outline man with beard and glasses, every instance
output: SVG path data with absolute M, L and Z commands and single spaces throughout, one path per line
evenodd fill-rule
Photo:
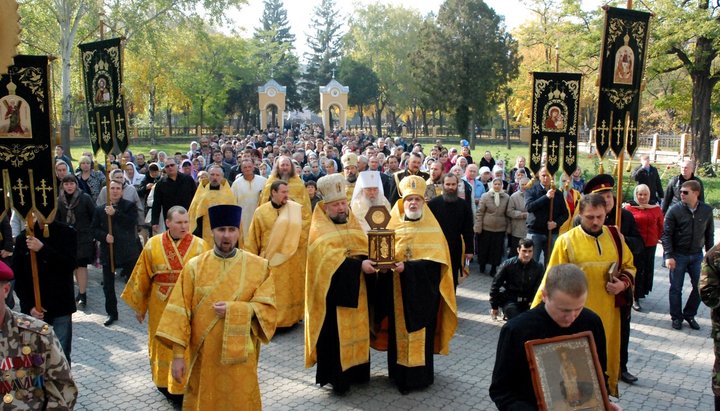
M 343 167 L 343 173 L 346 179 L 346 197 L 348 204 L 352 201 L 355 184 L 357 180 L 358 174 L 358 158 L 356 154 L 348 152 L 342 156 L 341 160 Z
M 441 196 L 435 198 L 428 202 L 428 206 L 439 223 L 448 244 L 450 255 L 453 279 L 455 288 L 457 288 L 459 276 L 464 267 L 463 255 L 465 261 L 472 258 L 474 251 L 473 236 L 473 216 L 471 208 L 466 201 L 461 201 L 457 195 L 458 177 L 453 174 L 446 174 L 443 179 L 443 192 Z
M 359 173 L 359 177 L 355 186 L 350 207 L 364 232 L 367 232 L 370 228 L 368 223 L 365 218 L 368 211 L 371 206 L 385 206 L 388 212 L 391 210 L 390 202 L 384 196 L 384 190 L 379 171 L 363 171 Z
M 288 184 L 280 179 L 271 183 L 271 198 L 269 202 L 259 206 L 254 214 L 245 243 L 245 250 L 268 260 L 271 269 L 275 278 L 276 290 L 277 327 L 291 327 L 303 318 L 306 256 L 310 219 L 304 217 L 304 206 L 288 198 Z M 309 196 L 305 193 L 303 197 L 309 203 Z
M 616 306 L 615 296 L 632 286 L 635 270 L 632 253 L 625 241 L 620 241 L 622 252 L 621 266 L 617 270 L 619 274 L 608 281 L 608 272 L 613 263 L 617 263 L 619 259 L 618 249 L 610 228 L 605 225 L 606 203 L 601 193 L 591 193 L 584 196 L 579 205 L 581 221 L 579 226 L 558 237 L 547 267 L 546 273 L 533 302 L 532 307 L 538 306 L 543 298 L 541 291 L 544 287 L 548 273 L 557 265 L 569 263 L 579 266 L 585 274 L 588 281 L 588 292 L 586 306 L 597 314 L 602 320 L 607 340 L 607 369 L 609 394 L 618 398 L 618 381 L 620 373 L 621 317 L 620 308 Z M 535 254 L 539 247 L 535 246 Z
M 430 176 L 426 181 L 427 186 L 425 194 L 425 201 L 428 202 L 437 197 L 441 196 L 443 192 L 443 165 L 439 161 L 435 161 L 431 163 L 429 168 Z
M 200 183 L 197 189 L 188 211 L 190 226 L 190 232 L 194 235 L 200 237 L 211 245 L 213 240 L 213 235 L 207 215 L 209 208 L 216 205 L 237 205 L 236 200 L 234 195 L 228 182 L 224 177 L 223 168 L 213 163 L 208 169 L 209 179 L 207 183 Z
M 262 410 L 261 396 L 257 373 L 261 343 L 268 344 L 275 332 L 275 284 L 267 261 L 237 248 L 240 231 L 241 208 L 235 205 L 220 205 L 209 208 L 209 216 L 214 236 L 214 248 L 191 259 L 184 265 L 163 313 L 155 335 L 160 342 L 172 348 L 173 356 L 171 367 L 172 376 L 177 383 L 185 382 L 183 410 L 225 410 L 241 408 L 247 410 Z
M 314 211 L 310 231 L 308 253 L 305 322 L 305 366 L 309 368 L 316 364 L 316 384 L 324 385 L 331 384 L 334 392 L 340 394 L 347 392 L 351 384 L 367 382 L 370 377 L 370 343 L 368 289 L 366 285 L 366 274 L 372 275 L 369 279 L 373 280 L 377 271 L 372 261 L 367 259 L 368 242 L 367 237 L 358 223 L 359 219 L 349 211 L 345 195 L 345 178 L 337 174 L 319 178 L 317 185 L 324 199 Z M 364 173 L 378 172 L 361 172 L 361 181 Z

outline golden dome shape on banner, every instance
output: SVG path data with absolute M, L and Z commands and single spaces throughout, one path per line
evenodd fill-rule
M 8 67 L 13 64 L 13 58 L 17 53 L 17 47 L 20 42 L 19 33 L 20 35 L 20 28 L 18 10 L 18 5 L 15 0 L 0 0 L 0 74 L 6 74 Z

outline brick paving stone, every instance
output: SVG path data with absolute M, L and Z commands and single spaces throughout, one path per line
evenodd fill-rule
M 305 369 L 303 362 L 303 324 L 278 333 L 269 345 L 262 347 L 258 370 L 264 408 L 270 410 L 491 410 L 495 408 L 488 395 L 499 332 L 503 324 L 490 319 L 488 296 L 491 278 L 478 273 L 478 268 L 473 263 L 471 276 L 458 290 L 458 330 L 452 342 L 450 356 L 435 356 L 435 384 L 427 389 L 404 396 L 387 380 L 386 353 L 371 352 L 371 380 L 368 384 L 352 387 L 349 393 L 342 397 L 335 396 L 328 387 L 322 388 L 314 384 L 316 369 Z M 697 318 L 702 330 L 690 330 L 687 325 L 680 331 L 671 329 L 668 311 L 668 271 L 660 267 L 662 247 L 658 247 L 654 288 L 651 294 L 641 302 L 643 312 L 632 312 L 629 370 L 640 379 L 634 386 L 620 382 L 621 399 L 617 402 L 627 410 L 708 410 L 713 408 L 713 400 L 709 385 L 713 356 L 708 308 L 701 304 Z M 163 411 L 174 409 L 155 388 L 150 377 L 147 349 L 147 325 L 138 323 L 130 309 L 119 300 L 119 321 L 109 328 L 102 325 L 105 318 L 100 269 L 91 268 L 87 308 L 73 315 L 73 373 L 80 391 L 76 410 L 128 410 L 149 409 Z M 689 294 L 690 284 L 686 280 L 683 298 Z M 119 280 L 116 289 L 119 296 L 124 286 Z M 720 231 L 716 222 L 716 238 L 720 240 Z

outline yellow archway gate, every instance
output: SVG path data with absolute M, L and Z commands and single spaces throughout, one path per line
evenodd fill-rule
M 260 115 L 260 127 L 263 129 L 267 128 L 270 121 L 267 117 L 268 108 L 274 105 L 277 109 L 277 125 L 282 131 L 284 124 L 284 115 L 286 104 L 286 87 L 282 86 L 273 79 L 271 79 L 262 86 L 258 87 L 258 91 Z
M 343 85 L 333 78 L 326 86 L 319 87 L 320 97 L 320 103 L 321 115 L 323 119 L 323 123 L 326 134 L 331 131 L 330 117 L 331 107 L 334 106 L 338 107 L 339 111 L 339 121 L 340 127 L 344 129 L 347 128 L 347 119 L 348 99 L 349 87 Z

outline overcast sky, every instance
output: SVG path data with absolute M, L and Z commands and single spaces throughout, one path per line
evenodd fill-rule
M 301 57 L 308 50 L 306 44 L 306 35 L 311 32 L 309 25 L 315 7 L 321 0 L 284 0 L 284 4 L 287 11 L 292 33 L 296 36 L 295 46 L 297 54 Z M 433 11 L 436 15 L 443 0 L 335 0 L 342 15 L 348 17 L 357 6 L 378 3 L 393 4 L 416 9 L 423 15 Z M 235 29 L 239 31 L 243 37 L 250 37 L 259 24 L 263 9 L 263 0 L 248 0 L 248 4 L 231 14 L 235 24 Z M 525 8 L 523 0 L 484 0 L 488 5 L 494 9 L 497 14 L 504 16 L 506 25 L 510 30 L 522 24 L 532 14 Z M 594 7 L 599 7 L 603 4 L 603 0 L 582 0 L 584 9 L 588 10 Z

